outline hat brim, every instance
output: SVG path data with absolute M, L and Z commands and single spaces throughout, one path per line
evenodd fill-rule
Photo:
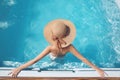
M 53 24 L 60 21 L 61 23 L 61 21 L 66 25 L 69 27 L 70 31 L 69 35 L 62 39 L 67 43 L 65 44 L 60 45 L 63 47 L 66 47 L 71 44 L 74 39 L 76 35 L 76 31 L 75 27 L 73 23 L 67 20 L 61 19 L 56 19 L 58 20 L 54 20 L 48 23 L 44 29 L 44 36 L 48 42 L 52 45 L 54 42 L 52 39 L 52 36 L 51 29 L 50 29 Z

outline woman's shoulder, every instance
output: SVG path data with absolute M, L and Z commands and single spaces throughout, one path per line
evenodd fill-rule
M 51 50 L 54 50 L 56 48 L 52 45 L 48 45 L 47 47 Z
M 70 48 L 75 47 L 73 46 L 75 45 L 71 44 L 67 47 Z
M 67 47 L 68 51 L 71 51 L 72 49 L 76 49 L 75 48 L 73 44 L 71 44 Z

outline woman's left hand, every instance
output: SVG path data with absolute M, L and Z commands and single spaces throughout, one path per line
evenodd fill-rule
M 20 68 L 16 68 L 12 70 L 8 75 L 11 75 L 13 77 L 18 77 L 16 76 L 20 73 L 21 69 Z
M 108 76 L 108 74 L 101 69 L 98 69 L 97 71 L 102 78 L 106 77 L 105 76 L 105 75 Z

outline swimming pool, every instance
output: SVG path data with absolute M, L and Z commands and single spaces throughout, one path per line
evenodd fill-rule
M 40 53 L 48 44 L 43 35 L 43 31 L 46 24 L 50 21 L 56 19 L 67 19 L 71 21 L 75 24 L 77 30 L 77 34 L 73 44 L 78 50 L 80 53 L 97 66 L 101 68 L 120 68 L 120 25 L 120 7 L 118 6 L 119 2 L 116 2 L 119 0 L 69 0 L 69 2 L 64 0 L 60 0 L 58 3 L 58 0 L 35 0 L 34 2 L 31 0 L 27 1 L 17 0 L 1 0 L 0 3 L 0 57 L 0 67 L 17 67 L 22 64 L 32 59 Z M 39 68 L 47 70 L 55 70 L 53 69 L 62 70 L 76 69 L 85 68 L 89 68 L 89 66 L 88 66 L 69 53 L 65 56 L 63 61 L 54 62 L 50 61 L 49 56 L 47 56 L 35 64 L 29 67 L 30 68 Z

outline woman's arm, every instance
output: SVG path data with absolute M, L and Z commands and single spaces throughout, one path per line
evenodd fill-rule
M 104 71 L 99 68 L 93 64 L 79 53 L 74 47 L 72 44 L 69 49 L 70 52 L 79 59 L 81 60 L 88 65 L 97 71 L 98 71 L 101 77 L 104 77 Z
M 50 46 L 47 47 L 47 48 L 43 50 L 43 52 L 36 57 L 30 61 L 19 67 L 21 69 L 23 69 L 35 63 L 41 59 L 45 56 L 50 52 Z
M 52 47 L 48 46 L 47 48 L 43 50 L 43 52 L 33 59 L 26 63 L 17 68 L 13 69 L 12 72 L 9 73 L 9 76 L 11 73 L 12 77 L 17 77 L 17 76 L 21 70 L 35 63 L 41 59 L 45 56 L 50 52 L 50 48 Z

